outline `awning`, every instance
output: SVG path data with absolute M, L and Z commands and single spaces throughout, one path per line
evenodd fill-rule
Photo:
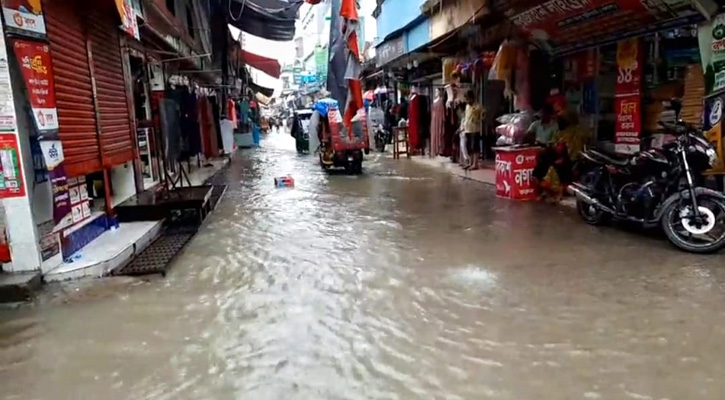
M 272 97 L 274 93 L 274 89 L 261 86 L 257 84 L 252 81 L 248 81 L 248 85 L 252 91 L 256 93 L 260 93 L 268 97 Z
M 257 92 L 255 95 L 255 97 L 259 103 L 260 103 L 266 106 L 267 105 L 271 102 L 271 98 L 261 93 Z
M 551 0 L 544 2 L 532 0 L 494 0 L 494 8 L 496 12 L 509 18 L 516 27 L 529 35 L 534 43 L 557 54 L 566 53 L 593 46 L 612 42 L 626 38 L 645 34 L 703 20 L 704 16 L 697 11 L 688 0 L 657 1 L 647 2 L 639 0 L 592 0 L 585 2 L 563 2 L 559 0 Z
M 295 26 L 297 14 L 299 9 L 305 0 L 231 0 L 230 7 L 230 11 L 233 17 L 239 15 L 237 19 L 231 18 L 230 24 L 245 32 L 270 40 L 281 41 L 288 41 L 293 40 L 295 33 Z
M 240 63 L 246 64 L 259 70 L 274 78 L 279 78 L 281 74 L 281 66 L 277 60 L 264 57 L 241 49 L 238 53 Z

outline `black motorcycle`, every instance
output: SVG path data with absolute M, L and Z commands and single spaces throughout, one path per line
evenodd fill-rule
M 375 147 L 378 152 L 385 152 L 385 147 L 389 140 L 391 136 L 389 132 L 385 128 L 383 125 L 377 125 L 373 128 L 375 129 L 374 137 Z
M 703 173 L 717 163 L 717 155 L 714 148 L 695 127 L 680 120 L 681 102 L 673 100 L 671 106 L 676 116 L 676 123 L 659 123 L 676 136 L 676 140 L 658 149 L 643 151 L 629 157 L 614 156 L 597 150 L 585 150 L 582 154 L 584 163 L 591 167 L 582 174 L 580 182 L 572 184 L 569 189 L 577 198 L 577 211 L 588 224 L 599 225 L 614 219 L 638 222 L 646 227 L 661 226 L 669 240 L 676 246 L 685 251 L 696 253 L 714 252 L 725 246 L 725 196 L 719 192 L 703 187 Z

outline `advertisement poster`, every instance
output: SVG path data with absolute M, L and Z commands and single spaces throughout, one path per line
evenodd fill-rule
M 24 185 L 18 142 L 16 133 L 0 133 L 0 198 L 23 197 L 26 195 L 25 183 Z
M 615 113 L 616 117 L 615 128 L 615 152 L 625 154 L 632 154 L 638 152 L 640 148 L 641 118 L 641 90 L 643 71 L 643 53 L 640 40 L 635 38 L 618 41 L 616 57 L 618 73 L 615 88 Z
M 0 25 L 0 131 L 7 131 L 14 132 L 16 129 L 16 120 L 13 95 L 9 71 L 8 57 L 5 42 L 5 38 L 1 24 Z
M 705 106 L 703 122 L 703 128 L 705 137 L 712 143 L 716 150 L 718 155 L 718 159 L 717 164 L 707 173 L 716 173 L 720 174 L 725 172 L 725 151 L 723 140 L 723 111 L 725 111 L 725 94 L 720 94 L 705 99 Z
M 725 14 L 719 14 L 709 22 L 701 25 L 698 29 L 698 39 L 701 59 L 705 80 L 705 95 L 717 93 L 725 89 Z
M 43 43 L 25 40 L 13 40 L 13 47 L 18 60 L 27 90 L 36 126 L 40 135 L 57 132 L 58 128 L 58 119 L 54 86 L 54 77 L 52 70 L 50 51 L 48 45 Z
M 40 145 L 51 185 L 53 210 L 53 220 L 57 229 L 65 227 L 72 223 L 71 212 L 71 206 L 68 183 L 68 179 L 63 165 L 64 157 L 62 145 L 59 140 L 48 140 L 46 141 L 40 141 Z
M 525 201 L 530 200 L 535 200 L 538 196 L 537 188 L 533 173 L 538 161 L 539 150 L 536 148 L 530 148 L 511 151 L 501 150 L 496 151 L 495 168 L 496 177 L 495 181 L 496 185 L 496 195 L 499 197 Z
M 27 35 L 38 37 L 44 37 L 46 33 L 45 23 L 42 9 L 41 0 L 1 0 L 3 14 L 5 23 L 8 30 Z
M 637 94 L 615 98 L 615 111 L 616 115 L 615 130 L 615 151 L 619 153 L 628 154 L 639 152 L 641 125 L 640 96 Z
M 139 28 L 137 22 L 136 13 L 131 3 L 131 0 L 116 0 L 116 6 L 120 16 L 122 22 L 121 29 L 137 40 L 140 40 Z

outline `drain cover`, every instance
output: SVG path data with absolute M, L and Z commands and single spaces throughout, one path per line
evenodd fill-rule
M 147 248 L 127 266 L 114 273 L 114 275 L 130 275 L 165 274 L 170 263 L 195 234 L 191 232 L 175 232 L 165 234 L 158 239 Z

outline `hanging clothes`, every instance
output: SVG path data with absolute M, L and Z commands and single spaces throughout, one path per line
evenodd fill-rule
M 419 125 L 418 128 L 419 134 L 418 149 L 424 150 L 426 147 L 430 139 L 431 125 L 431 106 L 429 97 L 425 95 L 418 95 L 418 121 Z
M 420 96 L 416 94 L 412 94 L 410 99 L 408 109 L 408 121 L 409 145 L 411 149 L 418 149 L 420 144 L 420 121 L 419 117 L 420 107 Z
M 445 142 L 444 138 L 445 132 L 445 104 L 442 96 L 438 96 L 433 103 L 431 117 L 431 156 L 437 156 L 442 155 L 445 149 Z
M 180 98 L 182 136 L 186 142 L 186 157 L 192 157 L 202 152 L 201 141 L 198 117 L 197 100 L 195 94 L 190 91 L 188 87 L 181 87 L 179 96 Z
M 204 154 L 207 159 L 219 156 L 219 143 L 217 137 L 216 126 L 214 122 L 214 118 L 211 103 L 207 97 L 201 97 L 199 103 L 200 121 Z
M 233 100 L 229 99 L 227 102 L 227 115 L 231 122 L 235 130 L 238 128 L 238 122 L 236 110 L 236 106 Z

